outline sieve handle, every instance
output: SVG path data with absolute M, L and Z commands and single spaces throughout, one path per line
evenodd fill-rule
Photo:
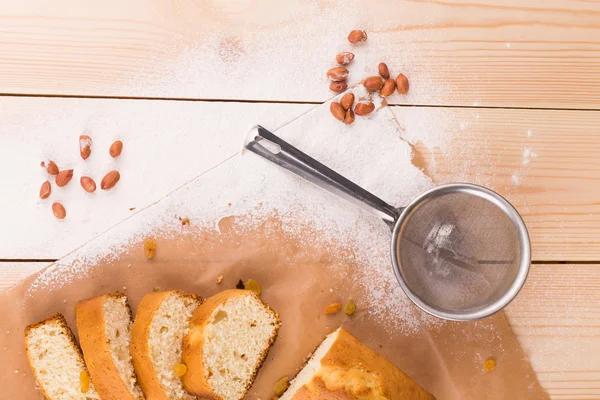
M 278 165 L 342 198 L 382 219 L 392 227 L 399 216 L 398 210 L 364 189 L 286 142 L 258 124 L 252 129 L 250 138 L 245 145 L 246 149 Z

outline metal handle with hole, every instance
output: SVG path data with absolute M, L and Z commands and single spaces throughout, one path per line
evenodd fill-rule
M 399 216 L 401 210 L 394 207 L 349 180 L 291 145 L 258 124 L 252 130 L 251 139 L 245 144 L 245 148 L 309 181 L 367 211 L 382 219 L 392 227 Z

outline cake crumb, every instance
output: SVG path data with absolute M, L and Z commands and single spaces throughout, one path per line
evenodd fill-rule
M 222 274 L 216 277 L 216 282 L 217 284 L 221 284 L 223 280 L 223 276 Z
M 496 363 L 495 359 L 491 358 L 488 358 L 484 363 L 484 368 L 487 372 L 491 372 L 495 369 L 496 365 Z
M 340 311 L 342 307 L 341 303 L 337 302 L 335 302 L 330 304 L 325 308 L 324 312 L 328 315 L 335 314 Z

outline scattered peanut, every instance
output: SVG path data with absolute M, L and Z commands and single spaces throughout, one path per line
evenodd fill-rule
M 396 85 L 397 89 L 400 94 L 405 94 L 408 92 L 409 88 L 409 82 L 407 78 L 404 74 L 399 74 L 396 79 Z
M 342 107 L 346 110 L 350 109 L 354 103 L 355 97 L 353 93 L 347 93 L 341 98 L 340 103 Z
M 363 81 L 363 85 L 368 91 L 372 92 L 380 89 L 383 85 L 383 79 L 379 76 L 372 76 L 367 78 Z
M 378 71 L 381 76 L 385 79 L 389 79 L 390 75 L 389 70 L 386 64 L 382 62 L 378 64 Z
M 336 55 L 336 61 L 338 64 L 345 65 L 349 64 L 353 60 L 355 56 L 353 53 L 349 52 L 343 52 Z
M 40 189 L 39 197 L 42 199 L 46 199 L 50 196 L 51 192 L 51 185 L 49 181 L 45 181 L 42 185 Z
M 331 82 L 329 88 L 331 91 L 339 93 L 345 91 L 347 88 L 347 83 L 344 81 L 340 81 L 342 82 Z
M 349 108 L 346 112 L 345 117 L 343 122 L 347 125 L 348 125 L 352 124 L 355 120 L 355 113 L 350 109 Z
M 383 97 L 387 97 L 392 95 L 393 94 L 396 87 L 395 81 L 392 79 L 388 79 L 384 82 L 383 86 L 380 91 L 380 95 Z
M 348 38 L 349 42 L 354 44 L 360 42 L 364 41 L 367 39 L 367 35 L 365 31 L 359 30 L 352 30 L 348 36 Z
M 338 82 L 346 80 L 347 77 L 349 72 L 347 68 L 343 67 L 335 67 L 330 69 L 327 73 L 328 78 L 334 81 Z
M 375 108 L 374 104 L 373 103 L 369 101 L 370 102 L 362 102 L 357 104 L 354 111 L 356 115 L 363 116 L 370 114 Z
M 343 121 L 345 117 L 345 111 L 344 109 L 340 103 L 332 102 L 330 105 L 330 110 L 332 115 L 337 119 L 341 121 Z

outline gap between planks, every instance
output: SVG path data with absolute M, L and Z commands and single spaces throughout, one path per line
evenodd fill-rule
M 253 103 L 276 104 L 299 104 L 303 105 L 307 104 L 318 105 L 323 104 L 329 100 L 323 102 L 307 101 L 277 100 L 230 99 L 226 98 L 208 98 L 164 97 L 124 96 L 81 95 L 57 94 L 34 94 L 12 93 L 0 93 L 0 97 L 6 97 L 59 98 L 118 100 L 162 101 L 199 102 L 213 102 L 236 103 Z M 464 105 L 421 104 L 398 104 L 394 103 L 388 105 L 392 107 L 408 107 L 431 108 L 466 109 L 494 109 L 517 110 L 526 110 L 543 111 L 547 110 L 568 111 L 576 111 L 599 112 L 600 108 L 595 109 L 585 108 L 545 107 L 496 106 Z M 331 98 L 338 96 L 335 93 Z

